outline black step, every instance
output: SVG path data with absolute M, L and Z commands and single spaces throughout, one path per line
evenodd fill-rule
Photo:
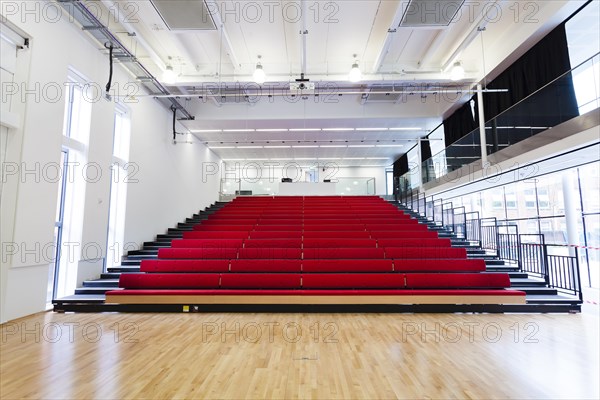
M 175 239 L 179 239 L 183 237 L 183 233 L 181 232 L 177 232 L 179 233 L 175 233 L 161 234 L 157 235 L 157 240 L 167 239 L 170 240 Z
M 117 273 L 126 272 L 140 272 L 139 262 L 137 266 L 133 265 L 129 266 L 124 266 L 122 265 L 118 267 L 108 268 L 108 272 L 110 273 L 119 272 Z
M 121 274 L 118 272 L 108 272 L 106 273 L 102 273 L 100 279 L 119 279 L 119 278 Z
M 83 287 L 118 287 L 119 279 L 100 279 L 96 280 L 89 280 L 83 281 Z
M 530 278 L 524 279 L 520 278 L 510 279 L 511 283 L 511 287 L 515 288 L 522 287 L 546 287 L 546 283 L 542 280 L 539 280 Z
M 149 248 L 160 247 L 158 248 L 166 247 L 170 247 L 170 240 L 165 240 L 163 241 L 150 241 L 144 242 L 143 247 L 144 249 Z
M 552 288 L 535 286 L 533 287 L 520 287 L 516 288 L 520 291 L 524 291 L 527 295 L 552 295 L 554 296 L 558 294 L 557 290 Z
M 158 254 L 158 249 L 147 249 L 149 250 L 143 249 L 145 250 L 133 250 L 128 252 L 127 257 L 145 255 L 143 256 L 152 255 L 157 256 Z
M 115 290 L 119 288 L 117 287 L 80 287 L 76 289 L 75 290 L 75 295 L 91 295 L 104 294 L 108 291 Z
M 140 264 L 140 260 L 138 259 L 128 259 L 126 258 L 121 261 L 121 266 L 127 267 L 132 266 L 139 266 Z M 109 269 L 110 271 L 110 268 Z

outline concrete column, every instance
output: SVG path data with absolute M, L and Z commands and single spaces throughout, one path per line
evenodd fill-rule
M 573 176 L 568 172 L 562 173 L 562 185 L 564 200 L 565 215 L 567 230 L 567 242 L 571 245 L 579 245 L 579 240 L 577 228 L 578 215 L 577 206 L 578 203 L 573 189 L 574 185 Z M 575 249 L 569 246 L 569 253 L 571 256 L 575 256 Z

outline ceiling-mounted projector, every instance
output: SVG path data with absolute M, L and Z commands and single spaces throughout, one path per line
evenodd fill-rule
M 309 82 L 293 82 L 291 83 L 290 84 L 290 91 L 293 92 L 301 92 L 307 94 L 311 92 L 314 92 L 315 88 L 315 83 Z

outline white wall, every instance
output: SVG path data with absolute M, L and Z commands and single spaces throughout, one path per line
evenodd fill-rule
M 31 59 L 28 76 L 15 76 L 15 82 L 21 79 L 27 85 L 23 88 L 37 90 L 23 99 L 19 95 L 13 97 L 14 112 L 22 109 L 22 128 L 3 132 L 3 148 L 6 152 L 6 161 L 20 166 L 19 173 L 7 177 L 2 192 L 2 242 L 3 248 L 0 323 L 45 309 L 46 288 L 50 262 L 41 250 L 53 241 L 58 184 L 45 179 L 44 170 L 47 165 L 59 163 L 63 136 L 65 101 L 64 83 L 70 66 L 103 88 L 108 77 L 108 57 L 98 50 L 100 46 L 83 35 L 81 29 L 70 22 L 66 14 L 58 21 L 46 21 L 38 15 L 17 13 L 7 19 L 31 37 L 31 46 L 22 59 Z M 218 176 L 212 175 L 202 181 L 202 162 L 219 162 L 218 158 L 200 143 L 171 145 L 171 112 L 150 98 L 139 98 L 139 103 L 129 103 L 132 126 L 130 161 L 139 170 L 135 177 L 140 182 L 128 184 L 125 240 L 140 244 L 215 201 L 218 196 Z M 86 182 L 85 201 L 78 206 L 83 207 L 83 227 L 81 248 L 90 244 L 102 250 L 102 258 L 106 253 L 114 111 L 115 103 L 102 99 L 94 99 L 92 107 L 92 125 L 87 153 L 88 162 L 100 165 L 101 179 Z M 79 266 L 78 279 L 96 277 L 102 270 L 103 258 L 89 260 L 78 252 Z M 122 87 L 133 79 L 117 66 L 112 87 Z M 58 96 L 44 96 L 44 87 L 63 87 Z M 19 250 L 11 257 L 6 257 L 5 250 L 9 244 L 16 244 Z M 38 172 L 23 174 L 24 168 Z M 75 174 L 82 174 L 82 169 L 74 168 Z
M 228 162 L 222 172 L 221 177 L 229 179 L 241 179 L 242 183 L 241 189 L 253 190 L 256 194 L 256 190 L 260 190 L 267 186 L 272 186 L 275 190 L 282 177 L 288 177 L 296 181 L 305 181 L 306 176 L 306 172 L 310 170 L 311 165 L 302 165 L 298 162 L 288 161 L 272 161 L 266 165 L 262 162 Z M 359 181 L 359 185 L 367 187 L 365 179 L 375 178 L 375 185 L 376 195 L 386 195 L 386 186 L 385 167 L 339 167 L 333 162 L 329 162 L 324 172 L 320 167 L 317 172 L 317 179 L 321 182 L 325 179 L 344 181 L 344 178 L 364 178 Z M 260 178 L 263 182 L 259 187 L 257 178 Z M 230 186 L 230 191 L 235 187 Z

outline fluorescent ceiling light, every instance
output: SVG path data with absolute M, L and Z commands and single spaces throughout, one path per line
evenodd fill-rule
M 264 146 L 265 149 L 270 148 L 291 148 L 291 146 Z
M 364 159 L 368 160 L 387 160 L 390 158 L 386 157 L 368 157 Z
M 400 148 L 405 146 L 402 145 L 377 145 L 374 147 L 383 148 Z
M 356 128 L 356 131 L 383 131 L 388 130 L 388 128 Z
M 292 128 L 294 129 L 289 129 L 290 132 L 308 132 L 321 131 L 321 128 Z
M 326 131 L 352 131 L 355 129 L 353 128 L 324 128 L 321 130 Z
M 193 129 L 189 131 L 193 133 L 217 133 L 223 131 L 219 129 Z
M 387 128 L 391 131 L 419 131 L 424 130 L 424 129 L 417 127 L 395 127 L 393 128 Z
M 352 148 L 372 148 L 376 146 L 374 145 L 350 145 L 347 147 Z
M 345 148 L 348 146 L 344 145 L 322 145 L 319 147 L 324 148 Z
M 212 149 L 233 149 L 237 147 L 234 146 L 212 146 L 208 148 Z
M 261 149 L 264 147 L 262 146 L 237 146 L 238 149 Z
M 317 148 L 320 146 L 316 145 L 295 145 L 291 147 L 295 148 Z
M 286 132 L 289 130 L 287 129 L 275 129 L 270 128 L 266 129 L 257 129 L 254 131 L 259 132 Z
M 223 132 L 253 132 L 256 130 L 252 129 L 224 129 Z

